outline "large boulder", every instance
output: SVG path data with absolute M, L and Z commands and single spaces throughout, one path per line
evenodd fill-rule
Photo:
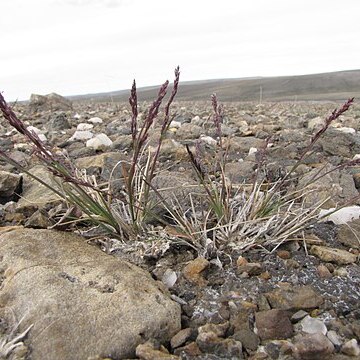
M 33 325 L 27 336 L 26 344 L 31 351 L 30 358 L 34 360 L 71 359 L 78 360 L 100 357 L 118 359 L 134 357 L 136 347 L 150 338 L 165 343 L 180 330 L 180 306 L 171 300 L 167 291 L 146 272 L 134 265 L 101 252 L 98 248 L 88 245 L 84 239 L 74 234 L 49 230 L 20 229 L 0 234 L 0 270 L 2 286 L 0 292 L 0 313 L 5 313 L 7 308 L 19 318 L 24 317 L 17 330 L 21 332 Z
M 48 110 L 55 111 L 62 110 L 64 111 L 72 109 L 72 102 L 64 97 L 55 93 L 50 93 L 52 94 L 45 95 L 31 94 L 30 99 L 30 103 L 29 105 L 31 110 L 36 111 L 44 111 Z

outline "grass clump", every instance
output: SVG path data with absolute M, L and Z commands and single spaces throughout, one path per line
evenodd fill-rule
M 0 156 L 23 172 L 28 174 L 53 191 L 69 206 L 81 210 L 81 214 L 76 221 L 85 221 L 102 228 L 108 236 L 126 240 L 134 240 L 147 233 L 150 219 L 155 219 L 165 226 L 171 224 L 173 240 L 180 242 L 185 242 L 204 256 L 210 257 L 218 251 L 229 251 L 229 248 L 235 248 L 243 251 L 255 246 L 273 250 L 283 243 L 296 238 L 301 231 L 318 220 L 319 210 L 325 201 L 316 204 L 307 209 L 304 205 L 304 199 L 311 190 L 295 191 L 290 185 L 294 183 L 296 170 L 313 151 L 314 146 L 331 124 L 350 108 L 354 99 L 349 99 L 343 106 L 336 110 L 326 119 L 325 124 L 311 139 L 310 143 L 300 155 L 297 161 L 287 173 L 275 182 L 270 181 L 261 175 L 266 162 L 266 148 L 259 150 L 258 165 L 252 184 L 232 184 L 226 176 L 225 168 L 228 161 L 229 150 L 224 144 L 222 136 L 222 126 L 224 119 L 224 109 L 218 102 L 216 95 L 212 95 L 213 123 L 216 130 L 216 143 L 210 167 L 204 165 L 204 153 L 198 141 L 193 148 L 186 146 L 188 157 L 196 177 L 199 191 L 189 194 L 186 208 L 178 199 L 168 199 L 152 183 L 159 169 L 159 157 L 162 145 L 167 135 L 172 119 L 170 109 L 178 90 L 180 72 L 177 66 L 173 87 L 162 112 L 160 108 L 165 99 L 169 85 L 168 80 L 160 87 L 157 97 L 149 107 L 143 122 L 139 120 L 136 84 L 134 80 L 130 95 L 132 151 L 130 162 L 121 161 L 114 167 L 111 178 L 120 168 L 120 175 L 124 181 L 124 191 L 121 197 L 112 193 L 111 180 L 104 186 L 99 186 L 95 178 L 79 172 L 69 161 L 54 154 L 33 132 L 29 131 L 0 94 L 0 108 L 6 121 L 32 143 L 36 155 L 45 166 L 54 174 L 58 184 L 57 188 L 47 184 L 9 157 L 4 151 L 0 150 Z M 156 122 L 160 122 L 160 129 L 155 150 L 151 151 L 149 144 L 149 135 Z M 157 215 L 154 209 L 159 204 L 167 210 L 167 217 Z M 309 184 L 328 174 L 320 169 L 318 175 L 309 180 Z M 341 165 L 331 171 L 347 166 L 358 165 L 359 159 Z

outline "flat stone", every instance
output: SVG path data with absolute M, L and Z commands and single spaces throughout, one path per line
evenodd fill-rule
M 333 248 L 322 246 L 313 245 L 310 249 L 310 254 L 317 256 L 317 257 L 323 261 L 337 263 L 335 264 L 341 265 L 350 264 L 356 262 L 357 258 L 357 256 L 345 250 L 344 250 Z
M 294 287 L 287 289 L 280 288 L 273 291 L 265 294 L 272 308 L 287 310 L 305 310 L 314 309 L 320 306 L 324 301 L 322 297 L 313 290 L 311 286 L 301 286 L 299 287 Z
M 327 330 L 326 326 L 321 320 L 307 316 L 306 316 L 300 323 L 303 332 L 311 334 L 317 333 L 321 333 L 326 336 Z
M 23 191 L 22 196 L 17 203 L 17 210 L 19 211 L 30 206 L 41 208 L 43 208 L 50 203 L 53 203 L 61 201 L 59 196 L 52 191 L 47 187 L 41 184 L 36 180 L 29 175 L 25 174 L 23 177 Z M 41 165 L 37 165 L 28 170 L 29 172 L 42 180 L 53 188 L 59 190 L 58 186 L 54 179 L 54 175 L 49 172 L 45 166 Z
M 255 320 L 257 329 L 257 333 L 262 340 L 275 339 L 287 339 L 293 335 L 293 327 L 290 321 L 289 316 L 290 316 L 289 312 L 283 310 L 274 309 L 255 313 Z
M 261 264 L 259 263 L 248 263 L 244 265 L 242 265 L 237 267 L 236 272 L 238 274 L 246 273 L 250 276 L 256 276 L 261 274 L 263 270 Z
M 74 234 L 47 230 L 19 229 L 0 234 L 1 257 L 0 270 L 3 279 L 0 294 L 0 310 L 6 307 L 11 309 L 12 313 L 24 318 L 19 327 L 19 333 L 34 324 L 27 336 L 27 341 L 32 351 L 32 360 L 49 359 L 75 359 L 87 359 L 91 356 L 102 354 L 112 358 L 125 358 L 134 357 L 136 347 L 146 339 L 154 338 L 161 342 L 169 341 L 181 328 L 181 315 L 180 306 L 171 300 L 167 291 L 160 283 L 153 280 L 149 274 L 132 264 L 101 252 L 98 248 L 88 245 L 84 239 Z
M 188 263 L 184 268 L 182 272 L 184 276 L 187 280 L 200 286 L 204 286 L 208 283 L 207 282 L 203 277 L 202 273 L 209 265 L 209 261 L 204 258 L 198 257 L 198 258 Z
M 297 340 L 294 347 L 293 354 L 296 360 L 323 360 L 328 359 L 334 350 L 334 346 L 326 336 L 320 333 L 314 334 L 309 334 L 302 337 Z

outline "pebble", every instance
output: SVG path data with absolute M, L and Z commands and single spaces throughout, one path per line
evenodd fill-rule
M 172 337 L 170 341 L 170 346 L 171 344 L 172 349 L 177 348 L 183 345 L 189 339 L 192 334 L 192 329 L 190 328 L 187 328 L 180 330 L 177 334 Z
M 241 274 L 246 273 L 250 276 L 256 276 L 261 274 L 263 270 L 262 267 L 263 266 L 259 263 L 247 263 L 247 264 L 240 266 L 237 267 L 236 272 L 237 274 Z
M 301 320 L 300 324 L 302 328 L 302 331 L 309 334 L 320 333 L 324 335 L 326 335 L 327 331 L 327 329 L 325 325 L 321 320 L 314 318 L 313 318 L 308 315 L 303 319 Z
M 327 335 L 328 339 L 332 342 L 335 347 L 339 348 L 341 345 L 341 341 L 337 333 L 333 330 L 329 330 L 327 333 Z
M 99 124 L 103 123 L 103 120 L 99 117 L 93 117 L 87 120 L 87 121 L 93 124 Z
M 86 140 L 90 139 L 95 135 L 90 131 L 84 131 L 76 130 L 74 134 L 73 134 L 69 140 L 71 141 L 80 140 Z
M 202 274 L 202 272 L 210 265 L 209 261 L 204 258 L 200 257 L 199 257 L 194 260 L 188 263 L 184 268 L 182 272 L 184 276 L 187 280 L 200 286 L 204 286 L 207 284 L 207 280 L 205 280 Z
M 169 354 L 165 347 L 160 345 L 159 349 L 157 349 L 152 342 L 148 341 L 147 343 L 141 344 L 136 347 L 136 355 L 139 359 L 146 360 L 177 360 L 181 359 L 178 356 Z
M 112 141 L 106 134 L 103 133 L 99 134 L 98 134 L 94 137 L 86 141 L 86 147 L 88 147 L 92 148 L 96 150 L 103 150 L 111 146 L 112 145 Z
M 255 318 L 257 333 L 262 340 L 275 339 L 285 339 L 291 337 L 293 334 L 293 327 L 290 321 L 289 316 L 289 312 L 283 310 L 273 309 L 272 310 L 264 311 L 255 313 Z
M 322 246 L 313 245 L 310 249 L 310 254 L 317 256 L 317 257 L 323 261 L 335 263 L 339 265 L 343 265 L 352 263 L 356 262 L 357 258 L 357 256 L 347 251 L 335 248 L 333 248 Z
M 325 265 L 321 264 L 317 267 L 317 271 L 320 278 L 331 278 L 332 276 L 331 272 L 329 270 Z
M 298 338 L 295 344 L 293 352 L 295 359 L 302 360 L 322 360 L 329 359 L 330 354 L 334 353 L 334 346 L 328 338 L 324 335 L 320 333 L 316 333 L 314 334 L 309 334 Z
M 286 310 L 298 310 L 302 309 L 304 310 L 313 309 L 318 307 L 324 302 L 323 297 L 314 291 L 312 287 L 307 285 L 308 286 L 302 286 L 281 288 L 265 294 L 272 308 L 276 308 Z
M 84 123 L 79 123 L 77 126 L 77 130 L 79 131 L 83 131 L 90 130 L 94 127 L 93 126 L 92 124 Z
M 308 316 L 308 312 L 307 312 L 303 310 L 300 310 L 298 311 L 292 315 L 290 320 L 294 323 L 296 323 L 301 320 L 305 317 Z
M 360 354 L 360 348 L 358 344 L 356 339 L 352 339 L 343 344 L 343 345 L 341 349 L 341 352 L 347 355 L 352 356 L 359 356 Z

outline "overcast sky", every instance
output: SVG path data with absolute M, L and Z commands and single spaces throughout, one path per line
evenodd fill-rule
M 67 95 L 102 92 L 129 88 L 135 77 L 139 86 L 154 85 L 173 78 L 173 69 L 180 64 L 182 81 L 204 79 L 289 75 L 356 69 L 360 69 L 360 0 L 126 0 L 0 0 L 0 89 L 7 100 L 28 99 L 31 93 L 46 94 L 52 92 Z

